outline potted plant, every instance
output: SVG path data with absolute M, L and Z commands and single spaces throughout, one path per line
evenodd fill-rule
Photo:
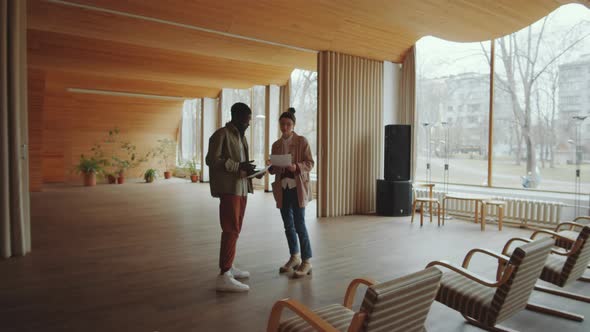
M 143 155 L 137 154 L 137 147 L 131 143 L 120 139 L 120 130 L 116 128 L 109 130 L 107 135 L 99 143 L 95 143 L 91 149 L 92 155 L 91 159 L 98 163 L 101 168 L 101 172 L 97 173 L 103 175 L 107 179 L 109 183 L 124 183 L 124 177 L 126 170 L 137 167 L 148 159 L 154 153 L 150 151 Z M 105 149 L 114 154 L 109 158 L 105 157 Z
M 113 156 L 112 158 L 117 169 L 116 178 L 117 184 L 123 184 L 125 180 L 125 172 L 129 167 L 130 169 L 130 163 L 128 160 L 122 159 L 116 156 Z
M 186 166 L 190 174 L 191 181 L 194 183 L 198 182 L 199 178 L 199 172 L 197 169 L 197 164 L 195 159 L 191 160 L 186 162 Z
M 147 170 L 146 171 L 144 174 L 144 178 L 147 184 L 148 183 L 152 183 L 155 179 L 157 175 L 157 170 L 151 168 Z
M 123 184 L 125 180 L 125 172 L 129 169 L 134 168 L 147 161 L 152 152 L 148 152 L 144 155 L 138 157 L 136 145 L 129 142 L 121 142 L 120 148 L 123 152 L 121 156 L 111 156 L 118 174 L 117 181 L 118 184 Z
M 96 186 L 96 175 L 101 173 L 102 169 L 101 161 L 96 159 L 92 157 L 88 158 L 81 154 L 79 163 L 75 166 L 75 170 L 80 174 L 83 174 L 83 180 L 84 186 Z
M 166 138 L 168 139 L 163 139 L 157 140 L 158 144 L 154 151 L 154 155 L 160 158 L 159 162 L 164 165 L 165 169 L 164 173 L 165 179 L 170 179 L 171 175 L 169 166 L 173 163 L 170 161 L 174 159 L 176 151 L 176 143 L 174 140 Z
M 102 174 L 107 180 L 109 184 L 113 184 L 117 183 L 118 172 L 115 165 L 109 158 L 105 157 L 104 146 L 108 147 L 114 145 L 117 141 L 120 131 L 117 127 L 108 131 L 108 135 L 99 142 L 94 144 L 91 150 L 95 159 L 99 160 L 102 166 Z
M 117 177 L 114 175 L 116 174 L 108 173 L 104 175 L 106 177 L 109 184 L 113 184 L 117 183 Z

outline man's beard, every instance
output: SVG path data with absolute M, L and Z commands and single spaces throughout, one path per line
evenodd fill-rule
M 245 132 L 249 126 L 250 125 L 246 125 L 239 123 L 235 125 L 239 131 L 241 136 L 244 137 L 245 133 Z

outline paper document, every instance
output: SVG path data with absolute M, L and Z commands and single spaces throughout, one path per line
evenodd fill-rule
M 283 167 L 287 167 L 291 165 L 292 165 L 292 156 L 289 154 L 285 154 L 283 155 L 271 155 L 270 158 L 271 164 L 272 166 Z
M 265 173 L 267 172 L 270 166 L 268 166 L 266 167 L 247 177 L 248 178 L 252 178 Z

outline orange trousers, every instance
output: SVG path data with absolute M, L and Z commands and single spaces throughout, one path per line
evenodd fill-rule
M 237 241 L 242 227 L 244 215 L 247 203 L 247 196 L 242 196 L 225 194 L 220 196 L 220 223 L 222 230 L 221 243 L 219 259 L 219 267 L 222 274 L 231 269 L 235 257 Z

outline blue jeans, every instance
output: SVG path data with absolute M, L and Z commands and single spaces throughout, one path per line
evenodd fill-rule
M 301 245 L 301 256 L 304 261 L 312 257 L 311 245 L 305 223 L 305 208 L 300 208 L 297 193 L 297 188 L 292 189 L 283 189 L 283 198 L 282 207 L 280 210 L 284 225 L 286 237 L 291 255 L 299 254 Z

